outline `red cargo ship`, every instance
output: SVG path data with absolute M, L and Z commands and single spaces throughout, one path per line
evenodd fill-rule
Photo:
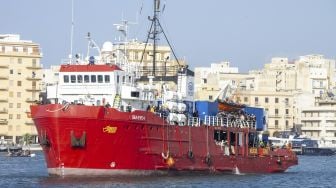
M 47 88 L 47 99 L 38 104 L 31 106 L 31 115 L 37 129 L 40 142 L 43 148 L 49 174 L 63 176 L 107 176 L 163 174 L 181 172 L 219 172 L 264 173 L 283 172 L 292 166 L 298 164 L 298 159 L 290 148 L 269 148 L 266 143 L 260 144 L 255 121 L 246 114 L 245 118 L 230 118 L 222 115 L 212 116 L 205 114 L 202 119 L 197 116 L 196 110 L 189 106 L 193 101 L 193 76 L 187 73 L 186 68 L 181 68 L 177 74 L 178 91 L 171 90 L 163 83 L 161 92 L 153 84 L 155 73 L 153 66 L 153 77 L 148 77 L 149 84 L 143 84 L 136 82 L 139 78 L 137 72 L 138 68 L 125 61 L 119 62 L 118 54 L 114 54 L 112 43 L 105 43 L 98 59 L 92 56 L 85 61 L 78 56 L 74 59 L 70 59 L 69 63 L 60 67 L 58 83 Z M 154 17 L 150 20 L 155 21 L 153 35 L 157 34 L 155 27 L 160 26 L 157 17 L 159 1 L 155 0 Z M 89 45 L 95 44 L 89 37 Z M 157 49 L 153 46 L 153 55 Z M 153 65 L 155 65 L 155 56 L 153 56 Z
M 155 96 L 145 98 L 144 94 L 155 93 L 155 90 L 141 90 L 123 83 L 110 83 L 125 72 L 115 65 L 92 65 L 62 65 L 60 71 L 60 81 L 55 90 L 50 87 L 49 91 L 58 91 L 58 100 L 67 98 L 70 103 L 63 100 L 61 104 L 40 104 L 31 106 L 31 114 L 37 128 L 39 137 L 47 163 L 48 172 L 52 175 L 66 176 L 71 175 L 138 175 L 158 173 L 166 173 L 174 171 L 193 171 L 232 172 L 238 169 L 243 173 L 254 173 L 281 172 L 298 163 L 296 155 L 289 149 L 275 149 L 260 146 L 254 121 L 248 118 L 240 119 L 235 119 L 217 116 L 207 116 L 203 119 L 184 115 L 178 112 L 185 111 L 184 103 L 172 102 L 178 97 L 176 92 L 167 91 L 162 106 L 167 106 L 160 111 L 152 112 L 147 106 L 153 103 Z M 95 96 L 89 100 L 84 100 L 83 89 Z M 90 82 L 103 77 L 102 83 L 86 83 L 87 75 L 90 75 Z M 182 106 L 182 110 L 173 108 Z M 108 97 L 109 91 L 113 97 Z M 89 102 L 95 101 L 94 106 Z M 119 90 L 120 94 L 115 92 Z

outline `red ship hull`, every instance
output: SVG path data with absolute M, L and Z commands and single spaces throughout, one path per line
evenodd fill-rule
M 251 128 L 244 128 L 217 126 L 187 126 L 169 125 L 163 119 L 151 112 L 143 111 L 121 112 L 114 109 L 97 106 L 71 105 L 65 106 L 57 104 L 31 106 L 31 114 L 37 128 L 46 161 L 49 174 L 62 176 L 81 175 L 113 176 L 122 175 L 141 175 L 158 174 L 181 171 L 233 172 L 237 170 L 242 173 L 264 173 L 281 172 L 298 163 L 296 155 L 288 149 L 268 150 L 264 148 L 254 148 L 248 147 L 247 135 L 251 132 Z M 232 131 L 237 138 L 238 133 L 242 134 L 243 144 L 230 146 L 233 151 L 228 155 L 224 153 L 225 147 L 214 140 L 214 131 Z

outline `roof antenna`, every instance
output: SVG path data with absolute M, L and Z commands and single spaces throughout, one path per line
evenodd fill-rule
M 72 60 L 73 48 L 73 42 L 74 26 L 74 0 L 72 0 L 71 13 L 71 29 L 70 44 L 70 55 L 69 53 L 70 64 L 72 64 Z

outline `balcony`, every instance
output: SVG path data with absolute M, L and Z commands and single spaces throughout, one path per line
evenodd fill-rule
M 4 64 L 0 64 L 0 68 L 8 69 L 9 67 L 9 65 Z
M 38 101 L 38 99 L 32 98 L 28 98 L 27 97 L 26 102 L 30 103 L 34 103 L 34 102 Z
M 0 86 L 0 91 L 8 91 L 8 88 L 6 87 Z
M 7 102 L 8 102 L 8 98 L 2 97 L 0 95 L 0 103 Z
M 42 80 L 42 78 L 34 76 L 27 76 L 26 79 L 31 81 L 35 80 L 33 81 Z
M 0 125 L 7 125 L 8 123 L 7 119 L 0 119 Z
M 40 87 L 33 86 L 25 89 L 27 90 L 25 91 L 32 92 L 37 92 L 41 91 L 41 88 Z
M 25 67 L 28 69 L 38 70 L 44 68 L 40 65 L 29 65 Z
M 271 118 L 279 118 L 282 117 L 278 114 L 269 114 L 268 117 Z
M 0 75 L 0 80 L 8 80 L 8 76 L 4 76 Z
M 27 125 L 34 125 L 34 122 L 31 120 L 26 120 L 25 123 Z
M 2 109 L 0 109 L 0 114 L 4 114 L 8 113 L 8 109 L 4 108 Z
M 288 114 L 287 115 L 286 113 L 285 118 L 292 118 L 292 116 Z
M 305 126 L 301 127 L 301 130 L 304 131 L 320 131 L 324 129 L 321 127 L 316 127 L 308 126 Z

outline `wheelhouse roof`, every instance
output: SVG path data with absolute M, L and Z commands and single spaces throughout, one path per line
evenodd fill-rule
M 60 70 L 60 72 L 112 72 L 118 70 L 123 70 L 118 67 L 119 66 L 113 65 L 61 65 Z

